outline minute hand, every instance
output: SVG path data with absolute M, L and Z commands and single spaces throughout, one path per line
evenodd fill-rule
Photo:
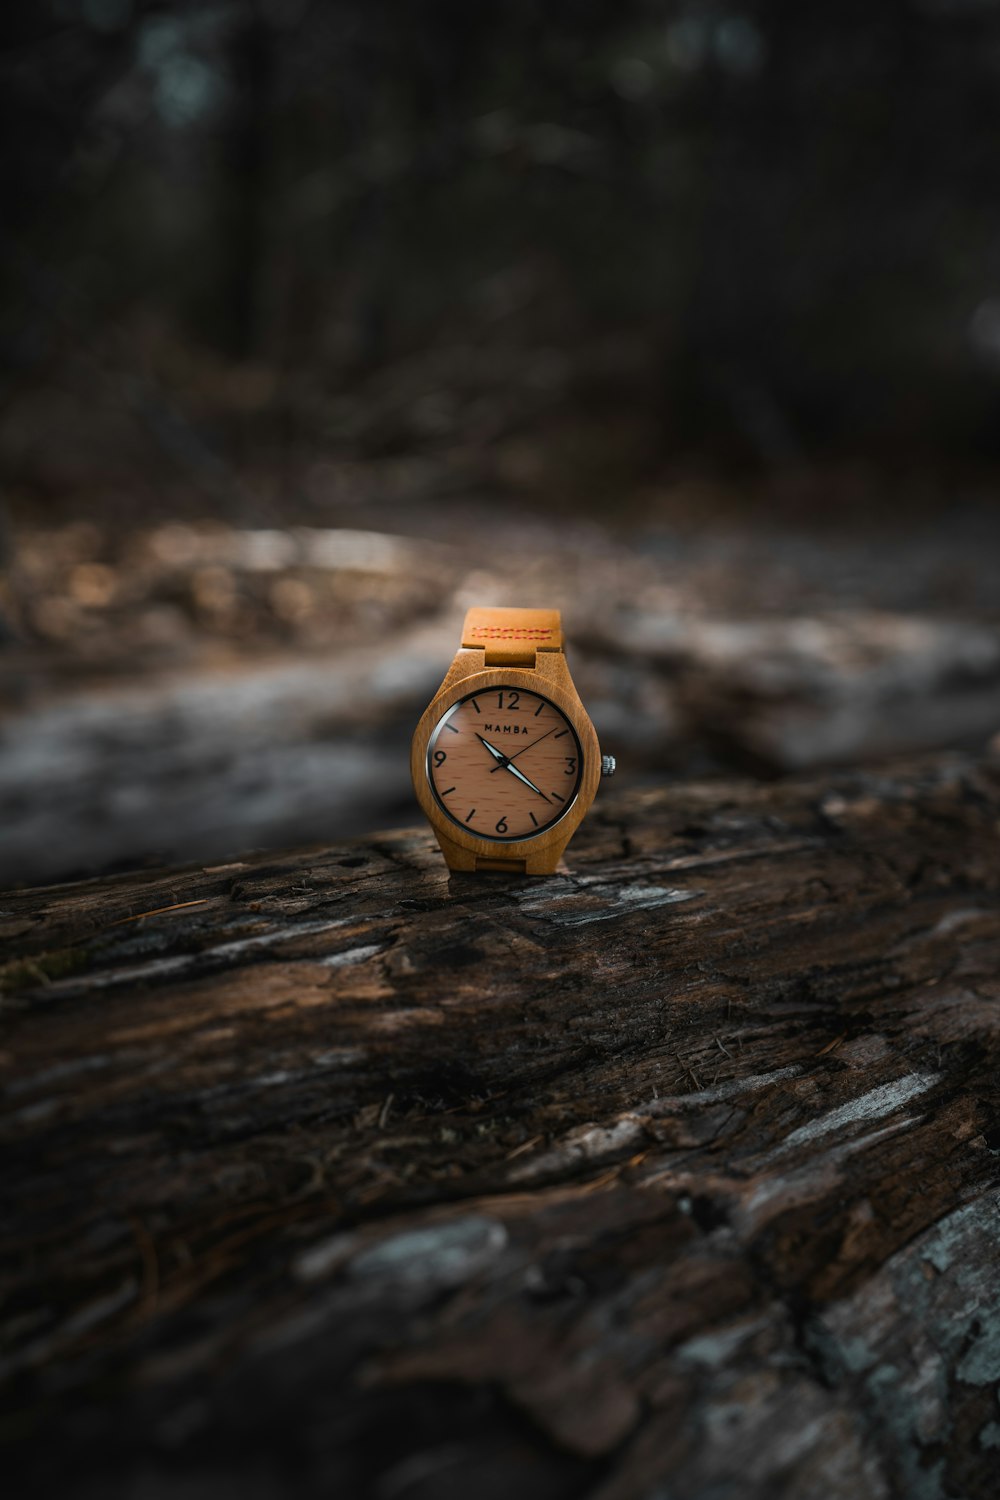
M 548 801 L 552 800 L 522 773 L 518 768 L 514 766 L 508 761 L 505 767 L 512 774 L 531 789 Z
M 492 744 L 477 732 L 477 736 L 498 763 L 492 770 L 506 769 L 524 784 L 548 801 L 552 800 L 517 768 L 510 763 L 514 757 L 509 757 Z M 532 747 L 526 745 L 525 750 Z
M 558 724 L 544 734 L 540 736 L 529 745 L 525 746 L 512 756 L 505 756 L 502 764 L 507 765 L 518 758 L 536 745 L 550 734 L 554 733 Z M 494 772 L 502 767 L 498 764 L 493 770 Z

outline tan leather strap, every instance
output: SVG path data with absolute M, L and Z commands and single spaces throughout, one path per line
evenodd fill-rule
M 462 632 L 462 648 L 485 650 L 484 666 L 535 667 L 536 651 L 563 651 L 563 639 L 560 611 L 552 609 L 476 606 L 468 610 Z

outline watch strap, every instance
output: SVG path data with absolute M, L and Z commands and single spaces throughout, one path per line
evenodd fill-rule
M 560 652 L 564 649 L 560 611 L 556 609 L 535 609 L 518 607 L 476 606 L 468 609 L 463 626 L 461 645 L 465 649 L 484 649 L 484 666 L 535 667 L 537 651 Z

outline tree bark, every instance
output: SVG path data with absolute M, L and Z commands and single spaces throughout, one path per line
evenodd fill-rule
M 335 848 L 11 894 L 3 898 L 4 1255 L 7 1472 L 64 1497 L 343 1497 L 347 1500 L 632 1500 L 992 1498 L 997 1465 L 1000 981 L 1000 764 L 952 757 L 766 786 L 727 782 L 602 796 L 568 852 L 567 877 L 448 876 L 429 831 L 407 829 Z

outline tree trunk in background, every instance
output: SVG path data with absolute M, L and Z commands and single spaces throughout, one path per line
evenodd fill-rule
M 267 342 L 265 285 L 269 278 L 269 221 L 273 210 L 268 185 L 268 162 L 274 130 L 271 106 L 279 46 L 273 30 L 262 17 L 259 0 L 244 0 L 244 18 L 236 31 L 231 55 L 236 97 L 230 127 L 230 167 L 228 191 L 231 196 L 224 274 L 228 284 L 221 287 L 221 304 L 227 308 L 226 346 L 234 358 L 247 360 L 273 356 L 274 350 L 265 346 Z
M 60 1495 L 450 1497 L 684 1497 L 993 1497 L 999 1432 L 995 1402 L 1000 1038 L 1000 766 L 951 758 L 763 788 L 737 783 L 601 797 L 569 852 L 569 876 L 532 880 L 448 876 L 428 831 L 403 831 L 316 852 L 10 895 L 3 910 L 6 1120 L 6 1434 L 10 1467 Z

